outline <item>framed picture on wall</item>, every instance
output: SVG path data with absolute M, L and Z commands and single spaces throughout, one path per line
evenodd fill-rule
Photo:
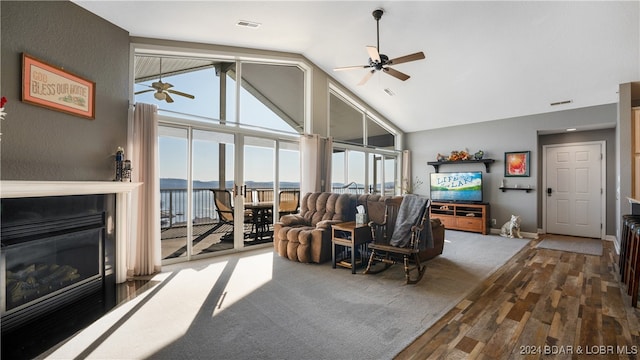
M 95 119 L 95 83 L 86 79 L 82 78 L 67 71 L 44 62 L 27 54 L 23 53 L 22 60 L 23 64 L 22 71 L 22 101 L 28 103 L 90 119 Z
M 505 177 L 530 177 L 530 151 L 519 151 L 517 152 L 505 152 Z

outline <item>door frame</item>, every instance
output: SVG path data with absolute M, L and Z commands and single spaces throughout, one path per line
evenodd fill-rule
M 599 145 L 600 149 L 601 159 L 600 163 L 601 167 L 600 175 L 600 196 L 601 200 L 600 213 L 600 219 L 601 223 L 600 232 L 600 239 L 605 239 L 606 235 L 606 169 L 606 140 L 602 140 L 598 141 L 591 141 L 555 144 L 543 145 L 542 150 L 542 169 L 541 173 L 542 179 L 542 188 L 541 192 L 542 200 L 542 232 L 546 234 L 547 226 L 547 207 L 548 205 L 546 192 L 547 186 L 547 148 L 559 148 L 571 146 L 588 145 Z
M 244 185 L 244 138 L 248 136 L 272 140 L 275 142 L 274 153 L 275 160 L 274 162 L 275 170 L 274 188 L 279 190 L 279 175 L 278 171 L 280 142 L 299 143 L 299 137 L 280 133 L 266 133 L 254 130 L 228 126 L 211 123 L 212 124 L 186 119 L 174 119 L 166 117 L 160 117 L 158 126 L 181 129 L 185 130 L 187 145 L 187 205 L 186 214 L 188 220 L 192 218 L 193 143 L 193 131 L 197 130 L 221 133 L 233 135 L 234 139 L 234 184 L 239 187 Z M 272 246 L 272 243 L 259 244 L 248 247 L 244 246 L 242 222 L 234 222 L 234 248 L 203 254 L 193 254 L 193 245 L 191 240 L 187 240 L 187 256 L 161 260 L 162 266 L 167 265 L 223 255 L 236 252 Z M 234 203 L 240 205 L 234 207 L 234 217 L 241 219 L 244 217 L 244 197 L 235 191 Z M 191 239 L 193 234 L 192 225 L 187 225 L 187 239 Z M 155 219 L 159 223 L 161 219 Z M 155 240 L 160 242 L 161 238 Z

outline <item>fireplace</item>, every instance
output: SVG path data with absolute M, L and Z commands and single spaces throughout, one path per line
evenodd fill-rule
M 1 205 L 1 243 L 2 247 L 0 266 L 0 310 L 3 333 L 43 316 L 84 297 L 98 293 L 113 292 L 115 285 L 114 264 L 115 234 L 107 228 L 115 210 L 115 194 L 92 195 L 62 196 L 3 199 Z

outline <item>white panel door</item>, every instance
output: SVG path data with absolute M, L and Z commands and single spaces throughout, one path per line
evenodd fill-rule
M 602 144 L 582 144 L 545 147 L 546 167 L 545 171 L 546 189 L 546 229 L 548 233 L 597 238 L 601 238 L 602 214 L 602 203 L 603 199 L 602 190 Z

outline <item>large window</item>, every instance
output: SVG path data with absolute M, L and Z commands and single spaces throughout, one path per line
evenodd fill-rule
M 334 140 L 335 141 L 349 144 L 364 145 L 364 139 L 363 135 L 364 127 L 363 123 L 364 115 L 362 112 L 344 100 L 334 93 L 330 93 L 330 133 Z
M 205 118 L 219 120 L 224 120 L 226 107 L 225 96 L 220 96 L 221 83 L 220 76 L 227 73 L 220 70 L 236 63 L 225 63 L 213 60 L 192 58 L 163 57 L 155 55 L 136 55 L 135 60 L 135 101 L 154 104 L 159 107 L 159 114 L 176 117 Z M 233 97 L 234 91 L 227 91 L 227 95 Z
M 300 163 L 300 156 L 299 143 L 281 141 L 279 144 L 279 189 L 300 189 L 300 178 L 301 174 Z
M 137 54 L 135 58 L 135 101 L 156 104 L 159 109 L 159 115 L 175 119 L 194 120 L 261 131 L 291 134 L 300 134 L 304 132 L 305 85 L 304 71 L 297 66 L 288 64 L 266 64 L 233 62 L 211 59 L 142 54 Z M 237 66 L 241 66 L 241 87 L 237 89 Z
M 163 262 L 174 262 L 269 242 L 272 231 L 271 217 L 257 216 L 246 208 L 258 199 L 257 193 L 268 194 L 283 189 L 300 189 L 300 160 L 298 134 L 304 133 L 305 115 L 305 73 L 299 66 L 288 64 L 247 63 L 240 61 L 222 61 L 213 59 L 160 55 L 136 54 L 135 59 L 135 102 L 157 104 L 160 121 L 159 134 L 159 152 L 161 212 L 161 245 Z M 241 198 L 245 193 L 253 196 Z M 223 199 L 230 193 L 229 201 Z
M 330 134 L 336 142 L 355 145 L 362 145 L 370 147 L 381 148 L 392 150 L 396 149 L 396 142 L 395 135 L 372 116 L 354 102 L 347 99 L 343 96 L 331 91 L 329 100 L 330 112 Z
M 240 90 L 240 113 L 239 120 L 241 124 L 263 129 L 267 129 L 292 133 L 302 133 L 304 124 L 304 73 L 300 68 L 291 65 L 242 63 L 242 86 Z
M 398 183 L 399 153 L 396 149 L 396 136 L 359 105 L 344 96 L 332 91 L 329 98 L 330 112 L 330 133 L 334 140 L 334 145 L 332 161 L 332 187 L 334 192 L 366 192 L 390 195 L 394 194 L 399 187 Z

